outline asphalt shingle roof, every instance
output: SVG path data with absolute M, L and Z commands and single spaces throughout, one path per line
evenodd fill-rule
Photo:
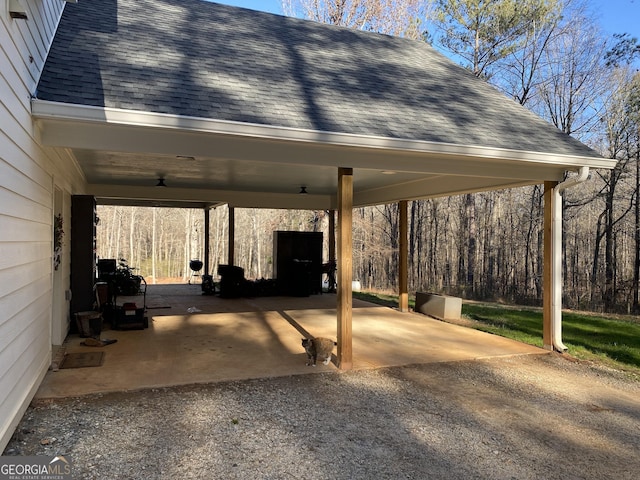
M 541 119 L 422 42 L 363 32 L 198 0 L 84 0 L 66 7 L 37 88 L 38 99 L 60 102 L 325 131 L 591 157 L 598 154 Z

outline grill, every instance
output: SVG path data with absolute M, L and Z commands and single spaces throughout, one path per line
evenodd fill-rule
M 200 260 L 195 259 L 190 261 L 189 266 L 192 271 L 191 275 L 188 282 L 190 284 L 193 277 L 198 277 L 201 275 L 198 273 L 203 267 L 203 262 Z

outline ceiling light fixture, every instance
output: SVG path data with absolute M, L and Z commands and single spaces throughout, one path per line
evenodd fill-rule
M 160 177 L 159 179 L 158 177 L 158 184 L 157 182 L 156 187 L 166 187 L 167 185 L 165 183 L 164 178 Z
M 299 194 L 304 195 L 308 194 L 307 193 L 306 186 L 301 186 L 300 189 Z

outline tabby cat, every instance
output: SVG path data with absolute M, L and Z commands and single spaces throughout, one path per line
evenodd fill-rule
M 324 358 L 323 364 L 328 365 L 331 360 L 333 347 L 338 344 L 331 339 L 320 337 L 314 338 L 302 338 L 302 346 L 304 347 L 307 354 L 308 360 L 306 364 L 308 366 L 316 366 L 316 361 L 319 357 L 322 361 Z

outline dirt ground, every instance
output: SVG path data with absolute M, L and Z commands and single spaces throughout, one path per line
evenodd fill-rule
M 628 480 L 638 478 L 640 467 L 640 383 L 621 373 L 552 354 L 516 356 L 345 372 L 315 370 L 314 374 L 127 392 L 46 401 L 30 406 L 4 455 L 64 455 L 73 461 L 74 478 L 195 478 L 270 479 L 314 478 L 353 479 L 536 479 L 543 478 Z

